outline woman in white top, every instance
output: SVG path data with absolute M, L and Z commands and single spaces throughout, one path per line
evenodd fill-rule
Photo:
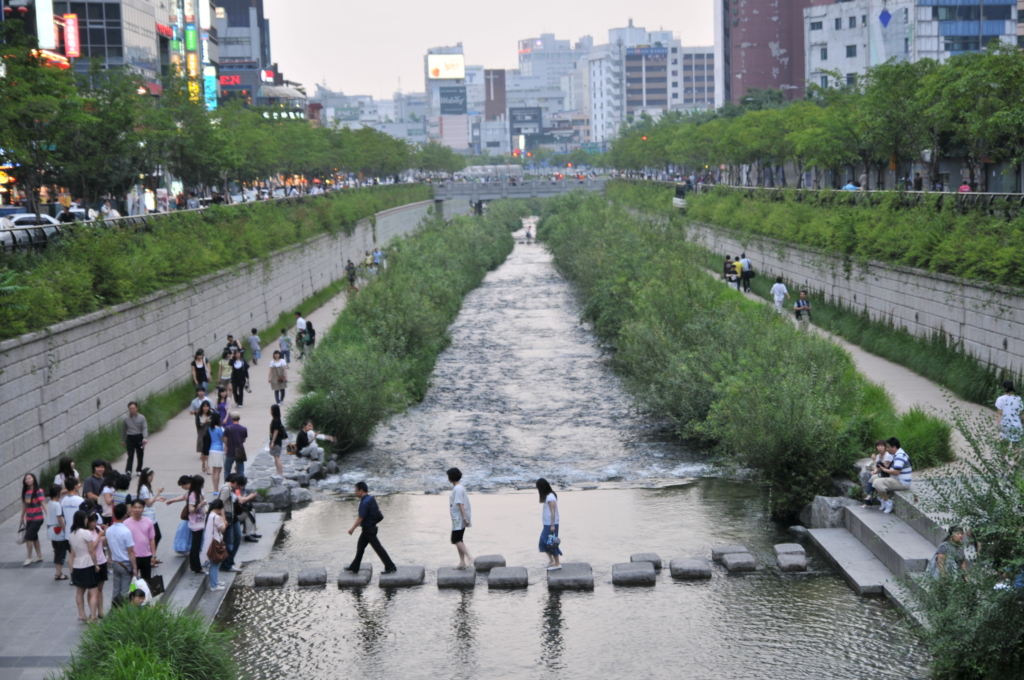
M 546 554 L 549 558 L 548 571 L 561 569 L 560 560 L 562 553 L 559 547 L 560 543 L 558 536 L 560 518 L 557 495 L 545 478 L 537 479 L 536 485 L 543 508 L 542 515 L 543 527 L 539 543 L 539 551 Z
M 72 564 L 72 583 L 76 588 L 76 602 L 80 620 L 84 622 L 97 621 L 99 609 L 98 602 L 98 574 L 100 567 L 96 560 L 95 553 L 97 537 L 89 527 L 88 514 L 83 511 L 77 511 L 74 515 L 71 529 L 69 533 L 70 553 Z M 91 617 L 86 615 L 85 606 L 85 595 L 88 590 L 89 602 Z
M 74 462 L 70 457 L 63 457 L 59 459 L 58 468 L 58 472 L 54 479 L 54 485 L 61 486 L 61 498 L 66 494 L 65 484 L 65 480 L 70 477 L 78 478 Z
M 785 299 L 790 298 L 787 288 L 783 282 L 783 277 L 777 275 L 776 282 L 772 287 L 770 292 L 773 296 L 777 312 L 782 315 L 782 307 Z
M 154 493 L 153 486 L 153 479 L 155 474 L 150 468 L 145 468 L 140 472 L 136 494 L 136 498 L 145 502 L 143 516 L 153 522 L 156 546 L 158 546 L 162 536 L 156 513 L 152 506 L 156 502 L 166 502 L 165 498 L 160 495 L 164 491 L 164 487 L 159 487 Z M 153 554 L 152 565 L 157 565 L 161 563 Z
M 1000 428 L 1000 437 L 1014 443 L 1020 442 L 1022 433 L 1022 420 L 1021 415 L 1024 405 L 1020 396 L 1015 393 L 1013 381 L 1007 380 L 1003 382 L 1005 393 L 994 402 L 997 412 L 997 424 Z
M 224 517 L 224 501 L 218 497 L 209 506 L 209 513 L 206 520 L 204 538 L 201 551 L 201 558 L 208 559 L 208 552 L 213 541 L 223 541 L 223 534 L 226 524 Z M 220 585 L 218 580 L 220 564 L 211 561 L 209 568 L 210 591 L 220 591 L 226 588 Z
M 281 351 L 274 351 L 272 360 L 269 365 L 268 381 L 271 387 L 274 391 L 275 403 L 279 405 L 284 401 L 287 384 L 287 363 L 283 357 Z

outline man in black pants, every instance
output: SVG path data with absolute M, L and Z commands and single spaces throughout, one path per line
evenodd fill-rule
M 125 447 L 128 457 L 126 471 L 128 475 L 132 475 L 133 460 L 137 454 L 137 475 L 144 468 L 143 459 L 145 446 L 148 442 L 148 424 L 145 416 L 139 413 L 138 406 L 134 400 L 128 403 L 128 414 L 124 419 L 122 424 L 121 443 Z
M 355 493 L 360 500 L 357 520 L 348 531 L 349 535 L 353 534 L 356 528 L 361 526 L 361 532 L 357 545 L 357 551 L 354 561 L 346 570 L 355 573 L 359 571 L 363 555 L 367 545 L 371 546 L 382 562 L 384 567 L 384 574 L 394 573 L 397 569 L 377 537 L 377 525 L 383 518 L 376 501 L 368 492 L 368 487 L 365 482 L 361 481 L 356 484 Z

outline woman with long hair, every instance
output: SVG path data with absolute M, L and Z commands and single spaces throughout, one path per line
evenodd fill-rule
M 44 505 L 46 501 L 46 494 L 40 486 L 37 478 L 33 473 L 29 473 L 24 476 L 21 496 L 23 505 L 20 520 L 20 524 L 25 527 L 24 541 L 27 551 L 27 557 L 23 564 L 25 566 L 42 561 L 41 548 L 38 533 L 44 522 Z M 33 547 L 37 556 L 32 558 Z
M 192 477 L 188 493 L 186 495 L 188 525 L 192 535 L 191 546 L 189 556 L 191 571 L 198 574 L 204 573 L 200 553 L 203 542 L 203 535 L 206 523 L 205 509 L 206 503 L 202 490 L 204 485 L 204 477 L 199 474 Z
M 200 454 L 202 466 L 202 472 L 209 475 L 208 462 L 208 458 L 210 447 L 210 441 L 208 436 L 208 432 L 212 421 L 212 416 L 216 414 L 209 401 L 203 401 L 195 416 L 195 422 L 197 433 L 197 447 L 196 451 Z
M 153 479 L 155 474 L 150 468 L 144 468 L 140 473 L 137 486 L 136 495 L 136 499 L 143 501 L 145 505 L 142 516 L 147 518 L 153 523 L 155 535 L 155 541 L 158 546 L 162 535 L 153 505 L 156 502 L 162 502 L 166 499 L 159 495 L 164 491 L 164 487 L 159 487 L 154 493 L 153 486 Z M 154 553 L 152 564 L 156 565 L 161 563 Z
M 283 359 L 280 351 L 274 351 L 272 360 L 269 365 L 269 370 L 268 381 L 274 391 L 275 400 L 276 404 L 280 404 L 284 401 L 288 378 L 287 373 L 287 362 Z
M 72 566 L 71 582 L 76 588 L 76 601 L 80 622 L 97 621 L 99 609 L 96 598 L 98 582 L 97 575 L 100 569 L 95 557 L 96 536 L 88 527 L 88 514 L 82 510 L 75 512 L 68 536 Z M 90 616 L 86 616 L 85 599 L 87 591 L 90 610 Z
M 224 385 L 218 387 L 216 410 L 220 418 L 220 422 L 226 422 L 228 415 L 229 404 L 228 397 L 228 390 Z
M 113 496 L 116 489 L 115 485 L 120 473 L 113 469 L 109 469 L 104 475 L 103 480 L 103 484 L 100 496 L 101 514 L 104 526 L 110 526 L 112 522 L 113 508 L 114 500 Z
M 55 477 L 53 484 L 58 485 L 65 490 L 65 480 L 71 477 L 78 478 L 78 474 L 75 468 L 75 464 L 72 458 L 64 456 L 60 458 L 58 464 L 58 472 Z M 62 496 L 66 494 L 62 493 Z
M 548 571 L 561 569 L 560 560 L 562 553 L 559 547 L 560 541 L 558 536 L 560 519 L 557 495 L 545 478 L 539 478 L 536 483 L 536 487 L 539 493 L 540 501 L 543 505 L 542 517 L 543 527 L 539 543 L 539 551 L 546 554 L 549 558 Z
M 206 520 L 204 539 L 202 545 L 201 556 L 206 557 L 211 544 L 215 541 L 223 541 L 223 532 L 226 526 L 224 515 L 224 501 L 218 497 L 209 506 L 209 514 Z M 210 591 L 220 591 L 226 588 L 220 585 L 218 580 L 220 564 L 210 560 L 209 575 Z
M 219 414 L 213 414 L 211 418 L 208 434 L 209 443 L 208 458 L 209 471 L 212 476 L 213 488 L 219 488 L 220 477 L 222 469 L 224 468 L 226 455 L 224 438 L 226 429 L 222 426 Z
M 202 387 L 205 391 L 212 376 L 212 370 L 209 361 L 205 358 L 204 349 L 198 349 L 195 354 L 190 366 L 193 381 L 195 387 Z
M 96 606 L 93 611 L 94 616 L 98 614 L 98 618 L 103 618 L 104 598 L 104 584 L 109 578 L 106 551 L 107 543 L 105 535 L 107 525 L 101 524 L 99 514 L 91 513 L 87 520 L 87 528 L 95 535 L 95 545 L 94 549 L 95 563 L 98 567 L 96 573 L 97 583 L 95 590 Z
M 283 468 L 281 457 L 283 441 L 287 436 L 281 417 L 281 413 L 280 406 L 276 404 L 270 407 L 270 412 L 272 419 L 270 425 L 269 452 L 273 459 L 275 464 L 277 474 L 283 476 Z

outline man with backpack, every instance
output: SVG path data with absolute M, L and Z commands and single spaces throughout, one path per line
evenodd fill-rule
M 361 527 L 361 532 L 357 545 L 357 552 L 355 558 L 346 571 L 357 573 L 360 569 L 363 555 L 367 545 L 371 546 L 382 562 L 384 567 L 384 574 L 393 573 L 398 570 L 377 537 L 377 526 L 384 518 L 375 499 L 368 492 L 368 487 L 365 482 L 361 481 L 355 485 L 355 495 L 359 498 L 358 515 L 357 519 L 347 533 L 351 536 L 357 527 Z

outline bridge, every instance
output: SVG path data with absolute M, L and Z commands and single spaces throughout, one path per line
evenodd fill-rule
M 568 178 L 560 180 L 543 179 L 527 180 L 519 183 L 499 182 L 448 182 L 435 186 L 434 201 L 465 200 L 472 203 L 478 213 L 483 202 L 504 198 L 545 198 L 564 194 L 579 190 L 604 194 L 606 177 L 582 179 Z

